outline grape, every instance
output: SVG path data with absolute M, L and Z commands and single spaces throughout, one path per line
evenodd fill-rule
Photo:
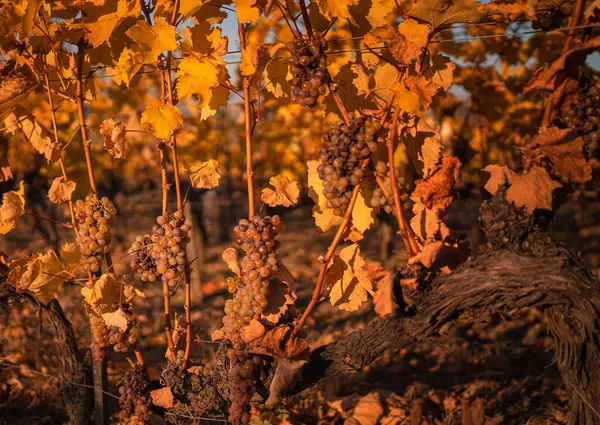
M 288 61 L 292 78 L 292 102 L 304 106 L 314 107 L 317 104 L 319 96 L 325 94 L 326 91 L 325 84 L 329 82 L 329 75 L 327 71 L 327 60 L 325 54 L 328 46 L 326 40 L 316 37 L 311 40 L 305 38 L 301 38 L 293 42 L 288 43 L 287 47 L 292 55 Z
M 99 316 L 91 315 L 90 320 L 92 335 L 92 342 L 90 347 L 92 352 L 92 356 L 95 361 L 101 361 L 107 353 L 105 349 L 108 345 L 108 329 L 105 324 L 104 320 Z
M 153 227 L 151 235 L 145 235 L 140 241 L 134 241 L 135 249 L 139 243 L 139 249 L 135 250 L 138 254 L 138 260 L 143 254 L 144 246 L 147 247 L 151 261 L 142 268 L 142 281 L 146 277 L 147 281 L 154 282 L 158 276 L 171 287 L 174 287 L 180 279 L 185 271 L 186 263 L 186 254 L 185 249 L 187 244 L 190 240 L 188 233 L 190 229 L 189 225 L 185 223 L 186 219 L 181 212 L 177 211 L 172 214 L 166 212 L 156 218 L 157 225 Z M 138 268 L 139 261 L 134 265 L 132 261 L 132 267 Z
M 393 211 L 393 205 L 389 202 L 381 188 L 377 187 L 373 192 L 371 197 L 370 202 L 373 207 L 379 207 L 383 208 L 386 213 L 391 214 Z M 381 162 L 376 165 L 383 164 L 387 171 L 383 179 L 383 186 L 388 194 L 392 196 L 393 193 L 391 185 L 391 179 L 389 169 L 387 169 L 387 165 Z M 396 178 L 399 189 L 403 189 L 405 184 L 404 178 L 396 176 Z M 403 197 L 407 197 L 407 193 L 399 192 L 400 196 L 403 201 Z M 393 202 L 393 198 L 391 201 Z
M 119 388 L 120 397 L 119 402 L 119 423 L 140 425 L 147 424 L 152 414 L 150 408 L 151 399 L 150 394 L 150 384 L 148 375 L 140 365 L 136 365 L 126 374 L 124 385 Z
M 600 140 L 600 90 L 590 77 L 582 77 L 580 80 L 580 91 L 578 101 L 563 109 L 562 116 L 558 118 L 565 126 L 575 131 L 578 135 L 583 136 L 586 149 L 591 156 L 598 147 L 598 143 Z
M 364 172 L 360 167 L 362 161 L 370 156 L 378 148 L 377 139 L 381 127 L 380 123 L 369 118 L 361 117 L 351 119 L 350 126 L 343 125 L 334 125 L 323 137 L 327 146 L 319 152 L 320 164 L 317 169 L 324 186 L 323 194 L 327 201 L 327 207 L 333 209 L 336 215 L 342 215 L 350 201 L 353 188 L 359 184 Z
M 106 348 L 112 345 L 115 352 L 127 352 L 129 346 L 134 344 L 137 340 L 138 333 L 137 322 L 129 304 L 125 304 L 121 307 L 127 318 L 127 329 L 123 330 L 118 327 L 112 326 L 107 326 L 103 318 L 92 313 L 90 316 L 90 322 L 92 329 L 92 342 L 90 347 L 92 351 L 93 358 L 98 361 L 103 359 L 106 354 Z
M 98 272 L 103 264 L 104 255 L 110 251 L 111 234 L 110 230 L 114 223 L 114 218 L 117 212 L 113 203 L 106 196 L 99 200 L 96 194 L 87 195 L 84 200 L 76 200 L 74 208 L 75 216 L 78 227 L 78 235 L 76 240 L 81 252 L 80 264 L 85 271 Z
M 129 251 L 133 258 L 130 264 L 132 269 L 133 269 L 140 275 L 142 282 L 154 282 L 159 275 L 157 271 L 157 264 L 155 259 L 151 254 L 153 244 L 151 237 L 148 233 L 142 236 L 137 236 Z
M 573 6 L 569 0 L 546 0 L 537 4 L 535 8 L 536 18 L 532 23 L 533 29 L 539 29 L 548 30 L 552 28 L 556 28 L 568 25 L 568 17 L 572 14 Z

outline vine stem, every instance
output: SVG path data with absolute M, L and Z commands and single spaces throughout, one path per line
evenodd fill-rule
M 308 14 L 307 8 L 304 0 L 299 0 L 300 7 L 304 22 L 307 32 L 309 39 L 312 39 L 314 35 L 309 15 Z
M 70 224 L 60 221 L 56 220 L 46 217 L 38 215 L 34 213 L 29 212 L 25 212 L 22 214 L 26 215 L 42 220 L 47 221 L 51 223 L 57 224 L 64 227 L 68 228 L 72 228 L 72 224 Z
M 252 137 L 251 109 L 250 102 L 250 82 L 246 76 L 243 80 L 244 106 L 245 126 L 246 168 L 248 200 L 248 215 L 251 220 L 255 213 L 255 204 L 253 160 Z M 238 31 L 242 51 L 246 48 L 246 30 L 243 24 L 238 23 Z
M 398 120 L 401 110 L 397 109 L 392 120 L 392 127 L 389 138 L 386 143 L 387 147 L 389 165 L 390 175 L 390 185 L 392 189 L 394 205 L 397 215 L 398 224 L 401 231 L 403 240 L 409 247 L 408 253 L 412 256 L 416 255 L 419 251 L 414 240 L 414 235 L 404 216 L 400 201 L 399 192 L 396 177 L 396 171 L 394 163 L 394 147 L 397 136 Z
M 388 203 L 392 203 L 393 213 L 399 224 L 401 219 L 399 218 L 398 213 L 393 200 L 393 195 L 388 192 L 384 185 L 383 181 L 380 177 L 376 175 L 375 178 L 377 184 L 383 193 L 388 202 Z M 411 246 L 404 234 L 402 234 L 402 239 L 405 250 L 410 253 L 411 251 Z
M 186 320 L 186 344 L 181 367 L 185 369 L 191 355 L 192 333 L 191 302 L 191 278 L 189 270 L 189 263 L 186 251 L 185 260 L 185 268 L 184 272 L 185 282 L 185 300 L 184 305 Z M 183 216 L 183 201 L 179 171 L 176 135 L 172 132 L 171 139 L 171 155 L 173 164 L 173 168 L 177 201 L 177 209 Z M 175 105 L 174 98 L 174 87 L 171 76 L 172 54 L 169 50 L 167 60 L 167 69 L 165 72 L 167 87 L 168 100 L 171 105 Z M 170 24 L 173 25 L 177 18 L 179 7 L 179 0 L 175 0 L 174 6 L 170 21 Z

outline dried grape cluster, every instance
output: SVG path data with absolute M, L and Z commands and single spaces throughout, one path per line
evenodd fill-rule
M 142 425 L 148 422 L 151 416 L 150 403 L 151 403 L 150 392 L 150 386 L 149 379 L 146 373 L 140 365 L 135 365 L 126 375 L 125 380 L 125 384 L 119 388 L 120 397 L 119 404 L 120 409 L 119 414 L 120 423 L 131 425 Z
M 567 24 L 567 20 L 565 19 L 571 15 L 573 10 L 573 3 L 569 0 L 548 0 L 544 3 L 543 1 L 536 6 L 536 20 L 532 22 L 533 29 L 539 29 L 546 30 L 551 28 L 560 27 Z
M 315 107 L 319 96 L 325 94 L 326 90 L 325 85 L 329 80 L 329 75 L 327 71 L 327 60 L 325 53 L 328 47 L 326 40 L 321 38 L 315 38 L 311 39 L 301 38 L 293 42 L 288 43 L 287 47 L 292 55 L 289 60 L 290 71 L 292 75 L 292 94 L 291 98 L 292 102 L 304 106 Z
M 230 382 L 230 388 L 232 401 L 229 412 L 229 421 L 235 425 L 247 425 L 250 421 L 250 415 L 248 410 L 248 406 L 253 393 L 255 392 L 255 384 L 259 378 L 261 373 L 264 373 L 263 360 L 261 356 L 248 353 L 247 348 L 241 343 L 234 343 L 233 349 L 228 350 L 227 355 L 230 360 L 230 369 L 229 373 L 232 378 Z
M 161 280 L 167 283 L 171 287 L 175 286 L 185 270 L 186 264 L 186 258 L 185 247 L 190 240 L 188 233 L 190 229 L 189 225 L 185 223 L 186 219 L 181 212 L 177 211 L 172 214 L 166 212 L 162 215 L 158 216 L 156 220 L 157 224 L 153 227 L 150 239 L 151 243 L 150 254 L 156 265 L 156 269 L 155 276 L 161 276 Z M 148 273 L 148 281 L 152 274 Z
M 130 310 L 128 305 L 124 305 L 122 308 L 127 318 L 127 329 L 123 330 L 115 326 L 107 326 L 103 318 L 95 315 L 90 315 L 90 322 L 92 329 L 92 342 L 90 346 L 94 360 L 102 360 L 106 354 L 106 348 L 112 345 L 115 352 L 127 352 L 127 346 L 134 344 L 137 340 L 138 333 L 137 322 L 133 314 Z
M 381 124 L 369 118 L 361 117 L 352 119 L 350 125 L 334 125 L 323 137 L 327 146 L 319 152 L 320 165 L 316 168 L 324 185 L 323 194 L 327 200 L 327 207 L 333 209 L 336 215 L 343 215 L 352 195 L 353 188 L 359 184 L 364 172 L 360 166 L 362 161 L 370 156 L 378 147 L 377 140 Z
M 600 140 L 600 89 L 589 81 L 587 85 L 581 92 L 578 101 L 570 106 L 563 114 L 562 119 L 565 125 L 574 130 L 580 135 L 584 136 L 584 140 L 589 151 L 594 152 L 598 147 Z
M 80 260 L 80 264 L 85 271 L 98 272 L 103 263 L 104 254 L 109 252 L 111 237 L 110 229 L 114 222 L 114 218 L 117 212 L 113 203 L 106 197 L 99 199 L 96 194 L 87 195 L 85 200 L 77 200 L 74 207 L 75 215 L 78 227 L 78 236 L 76 241 L 80 248 L 82 256 Z
M 238 333 L 241 328 L 249 323 L 254 316 L 262 313 L 267 305 L 267 298 L 269 294 L 269 278 L 279 270 L 279 263 L 276 251 L 279 243 L 274 239 L 282 229 L 283 225 L 279 216 L 267 217 L 262 218 L 257 215 L 250 220 L 242 219 L 234 229 L 234 235 L 237 243 L 245 253 L 241 261 L 241 278 L 228 280 L 227 284 L 234 296 L 225 303 L 225 315 L 223 319 L 224 329 L 230 339 L 235 340 L 239 338 Z
M 157 271 L 157 267 L 155 259 L 151 255 L 152 248 L 154 244 L 152 241 L 151 235 L 147 234 L 142 236 L 137 236 L 129 251 L 133 258 L 130 264 L 131 268 L 139 274 L 143 282 L 154 282 L 159 275 Z
M 379 187 L 376 187 L 373 192 L 370 202 L 373 207 L 382 207 L 386 213 L 391 214 L 393 211 L 393 204 L 388 201 L 383 190 Z M 391 176 L 387 165 L 383 162 L 379 162 L 375 165 L 378 173 L 385 174 L 382 180 L 382 184 L 388 195 L 393 196 L 393 191 L 391 185 Z M 396 176 L 397 185 L 399 189 L 404 187 L 405 182 L 404 178 Z M 406 194 L 401 193 L 399 198 L 403 199 L 403 195 L 406 196 Z

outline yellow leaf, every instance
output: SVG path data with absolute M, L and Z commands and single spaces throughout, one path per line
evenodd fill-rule
M 374 75 L 375 85 L 373 92 L 379 96 L 386 101 L 392 96 L 394 92 L 394 88 L 398 80 L 399 74 L 398 70 L 392 65 L 388 63 L 384 63 L 384 64 L 377 67 Z
M 177 49 L 175 27 L 170 25 L 162 18 L 156 18 L 153 26 L 151 26 L 143 20 L 138 21 L 136 25 L 125 32 L 132 40 L 138 44 L 142 55 L 142 63 L 148 64 L 156 61 L 160 54 L 165 51 L 171 51 Z
M 62 245 L 60 249 L 60 257 L 62 261 L 66 266 L 68 270 L 73 271 L 78 267 L 81 254 L 78 247 L 75 242 L 67 242 Z
M 208 2 L 206 0 L 180 0 L 179 12 L 185 17 L 183 18 L 188 17 L 192 15 L 203 5 Z
M 5 234 L 14 228 L 19 217 L 24 214 L 25 202 L 23 181 L 21 181 L 19 185 L 19 191 L 9 191 L 3 194 L 2 204 L 0 207 L 0 234 Z
M 64 278 L 59 275 L 63 270 L 60 262 L 53 249 L 49 248 L 45 254 L 35 253 L 33 255 L 16 260 L 9 264 L 9 280 L 17 289 L 31 291 L 42 303 L 47 303 L 51 300 L 61 287 L 64 282 Z
M 228 70 L 224 66 L 219 68 L 221 68 L 218 81 L 219 83 L 212 91 L 209 103 L 201 108 L 200 120 L 204 120 L 216 114 L 219 109 L 228 105 L 229 96 L 230 90 L 226 87 L 230 84 Z
M 377 425 L 384 414 L 385 411 L 382 405 L 381 396 L 378 392 L 375 391 L 361 397 L 353 410 L 352 417 L 357 425 Z
M 342 249 L 339 254 L 335 256 L 332 264 L 330 265 L 326 279 L 326 283 L 330 290 L 329 297 L 332 305 L 346 311 L 356 311 L 363 303 L 367 301 L 369 293 L 373 294 L 372 284 L 368 277 L 364 260 L 360 255 L 360 248 L 358 244 L 353 244 Z
M 395 0 L 372 0 L 371 5 L 367 18 L 372 28 L 376 28 L 392 23 L 392 22 L 396 15 L 395 13 L 397 9 L 397 4 Z
M 316 225 L 322 233 L 338 225 L 343 221 L 342 217 L 335 215 L 332 209 L 326 207 L 327 200 L 323 195 L 323 183 L 319 177 L 317 169 L 319 162 L 317 161 L 308 161 L 308 177 L 309 195 L 316 205 L 313 207 L 312 211 Z
M 219 184 L 220 179 L 222 175 L 218 162 L 211 159 L 207 161 L 193 164 L 190 168 L 184 168 L 186 172 L 188 172 L 193 187 L 199 189 L 211 189 L 217 187 Z
M 366 200 L 371 198 L 372 192 L 371 188 L 369 188 L 365 182 L 362 182 L 359 193 L 352 212 L 352 224 L 358 232 L 363 233 L 370 228 L 370 227 L 375 221 L 375 216 L 373 208 L 367 204 Z
M 128 317 L 126 313 L 120 308 L 115 311 L 102 314 L 102 317 L 107 327 L 117 327 L 122 331 L 126 331 L 128 327 Z
M 417 94 L 407 89 L 408 88 L 401 82 L 394 85 L 392 89 L 396 96 L 395 99 L 395 105 L 399 108 L 411 114 L 418 114 L 420 111 L 421 103 L 419 98 Z
M 61 176 L 54 179 L 49 190 L 48 197 L 52 203 L 59 204 L 67 202 L 72 198 L 72 194 L 76 187 L 76 183 L 72 181 L 68 180 L 63 180 L 65 179 Z
M 164 105 L 148 105 L 143 112 L 141 119 L 141 123 L 149 126 L 153 135 L 158 138 L 162 139 L 166 139 L 183 124 L 182 111 L 173 105 L 166 104 Z
M 40 125 L 36 119 L 36 118 L 30 115 L 22 116 L 18 118 L 13 112 L 4 121 L 6 127 L 12 128 L 14 133 L 18 128 L 24 133 L 25 137 L 32 145 L 37 152 L 45 156 L 46 160 L 50 163 L 57 161 L 60 156 L 60 148 L 51 139 L 49 131 Z
M 119 303 L 122 282 L 117 281 L 111 274 L 104 274 L 96 280 L 92 288 L 88 288 L 86 287 L 82 288 L 81 293 L 85 301 L 89 304 L 94 306 L 97 305 L 110 305 Z
M 240 71 L 242 75 L 255 78 L 261 76 L 266 66 L 273 57 L 282 49 L 283 44 L 278 42 L 276 43 L 263 43 L 257 44 L 253 43 L 248 45 L 247 48 L 242 50 L 242 62 L 240 65 Z
M 410 92 L 416 94 L 420 101 L 420 111 L 427 111 L 431 105 L 433 97 L 435 96 L 439 88 L 439 86 L 431 82 L 423 77 L 415 76 L 411 76 L 406 78 L 403 82 L 406 88 L 410 90 Z
M 458 0 L 451 2 L 444 0 L 421 0 L 414 3 L 414 6 L 408 11 L 408 15 L 412 17 L 431 24 L 434 29 L 438 29 L 448 27 L 455 23 L 473 23 L 480 22 L 486 18 L 485 14 L 480 8 L 481 4 L 474 0 Z
M 238 257 L 238 251 L 234 248 L 228 248 L 223 251 L 222 258 L 228 266 L 230 270 L 236 274 L 237 276 L 241 276 L 241 271 L 239 266 Z
M 179 97 L 183 98 L 188 96 L 197 95 L 200 101 L 199 107 L 203 107 L 209 104 L 213 88 L 218 86 L 220 69 L 212 61 L 205 59 L 200 59 L 192 57 L 187 57 L 182 60 L 177 71 L 177 88 Z
M 269 183 L 276 189 L 267 188 L 263 189 L 261 199 L 263 202 L 272 207 L 279 206 L 290 207 L 294 205 L 298 202 L 300 191 L 298 187 L 298 183 L 295 181 L 290 181 L 289 178 L 283 175 L 279 175 L 270 178 Z
M 317 0 L 317 3 L 322 14 L 330 19 L 337 18 L 353 19 L 351 12 L 350 12 L 348 7 L 355 6 L 360 2 L 357 0 Z
M 119 84 L 124 84 L 129 87 L 132 79 L 141 68 L 143 66 L 141 53 L 137 52 L 125 47 L 119 57 L 115 70 L 115 81 Z
M 412 19 L 408 19 L 399 24 L 398 28 L 398 32 L 404 36 L 407 40 L 415 44 L 420 48 L 422 48 L 426 46 L 428 42 L 431 31 L 427 25 L 419 24 L 416 20 Z
M 95 48 L 106 42 L 108 42 L 112 34 L 119 24 L 123 22 L 128 17 L 134 17 L 140 14 L 141 8 L 140 2 L 136 0 L 119 0 L 117 12 L 101 15 L 96 21 L 77 25 L 74 25 L 75 28 L 80 27 L 84 28 L 86 31 L 86 37 L 92 45 Z
M 260 10 L 254 6 L 255 0 L 235 0 L 235 7 L 237 18 L 240 23 L 244 23 L 248 22 L 253 23 L 259 18 L 260 14 Z

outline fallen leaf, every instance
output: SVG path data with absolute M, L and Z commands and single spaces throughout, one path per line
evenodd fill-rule
M 170 387 L 164 387 L 159 389 L 150 391 L 150 395 L 152 399 L 152 403 L 156 406 L 162 407 L 167 409 L 173 407 L 174 403 L 174 397 L 172 391 Z
M 72 194 L 76 187 L 76 183 L 69 180 L 65 180 L 63 176 L 54 178 L 48 193 L 48 197 L 52 203 L 59 204 L 67 202 L 72 199 Z
M 115 311 L 102 314 L 102 317 L 106 325 L 110 327 L 116 327 L 123 331 L 126 331 L 128 327 L 128 317 L 124 311 L 120 308 Z
M 288 177 L 283 175 L 277 175 L 269 179 L 269 184 L 273 186 L 276 189 L 267 188 L 263 189 L 261 199 L 264 203 L 272 207 L 278 206 L 291 207 L 297 203 L 300 193 L 297 181 L 290 181 Z
M 209 160 L 201 163 L 195 163 L 188 168 L 184 168 L 186 172 L 188 172 L 193 187 L 199 189 L 213 189 L 219 185 L 222 174 L 219 164 L 216 160 L 210 159 Z
M 99 131 L 104 137 L 104 149 L 116 159 L 125 159 L 125 143 L 126 127 L 124 123 L 118 122 L 111 118 L 110 118 L 103 121 Z
M 19 217 L 24 214 L 25 202 L 23 180 L 19 184 L 19 191 L 9 191 L 3 194 L 2 203 L 0 207 L 0 234 L 6 234 L 14 228 Z
M 234 248 L 230 247 L 230 248 L 225 249 L 222 255 L 222 258 L 225 262 L 231 271 L 237 275 L 237 276 L 241 276 L 241 271 L 239 266 L 238 255 L 238 251 Z
M 379 392 L 372 392 L 360 398 L 353 410 L 352 417 L 359 425 L 377 425 L 384 414 L 384 408 L 382 405 L 382 401 Z
M 518 207 L 525 207 L 529 214 L 533 214 L 536 209 L 541 209 L 552 210 L 553 190 L 563 186 L 551 178 L 545 169 L 535 166 L 527 174 L 515 174 L 512 178 L 511 184 L 506 193 L 506 200 L 513 203 Z
M 9 180 L 13 178 L 9 163 L 7 158 L 0 158 L 0 182 L 4 182 Z

